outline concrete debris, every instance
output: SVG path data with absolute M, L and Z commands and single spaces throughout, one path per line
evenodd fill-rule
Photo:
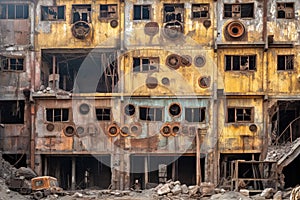
M 195 185 L 196 186 L 190 186 L 189 189 L 189 195 L 191 196 L 195 196 L 199 191 L 199 186 Z
M 181 185 L 181 190 L 183 194 L 188 194 L 189 192 L 188 188 L 186 184 L 182 184 L 184 185 Z
M 251 200 L 251 198 L 247 197 L 242 194 L 238 192 L 230 191 L 231 192 L 227 192 L 223 194 L 219 193 L 221 194 L 216 194 L 211 196 L 210 200 Z
M 249 197 L 249 190 L 245 189 L 240 189 L 240 191 L 239 192 L 244 195 L 244 196 Z
M 173 195 L 177 195 L 181 193 L 182 191 L 180 184 L 176 184 L 172 189 L 171 191 Z
M 163 195 L 169 193 L 171 191 L 170 186 L 170 184 L 166 183 L 168 184 L 163 185 L 162 187 L 157 190 L 158 195 Z
M 264 189 L 260 196 L 263 197 L 267 198 L 267 199 L 272 197 L 274 193 L 275 190 L 272 188 L 268 188 Z
M 283 192 L 279 191 L 275 193 L 273 197 L 273 200 L 282 200 L 282 193 Z
M 213 183 L 207 182 L 202 182 L 200 185 L 200 192 L 202 195 L 203 196 L 210 196 L 214 194 L 214 191 L 215 187 Z
M 299 142 L 300 138 L 298 138 L 292 142 L 287 142 L 287 143 L 276 146 L 269 146 L 268 149 L 267 157 L 266 157 L 265 161 L 278 161 L 285 155 L 292 150 L 293 145 Z
M 300 186 L 296 187 L 292 190 L 292 191 L 290 195 L 290 200 L 299 200 L 300 198 Z

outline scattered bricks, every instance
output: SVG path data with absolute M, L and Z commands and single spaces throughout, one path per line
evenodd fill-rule
M 183 194 L 188 194 L 189 192 L 188 188 L 186 184 L 182 184 L 184 185 L 181 185 L 181 189 Z
M 203 182 L 202 184 L 201 182 L 200 188 L 200 192 L 202 195 L 203 196 L 210 196 L 214 194 L 214 191 L 215 187 L 213 183 L 207 182 Z
M 276 192 L 274 196 L 273 195 L 273 200 L 282 200 L 282 193 L 283 192 L 280 191 Z
M 180 181 L 176 181 L 175 180 L 174 185 L 181 185 Z
M 268 188 L 264 189 L 260 196 L 263 197 L 267 198 L 267 199 L 272 197 L 274 192 L 274 189 L 272 188 Z
M 170 191 L 174 194 L 172 195 L 177 195 L 181 193 L 182 191 L 180 184 L 176 184 L 172 190 Z
M 189 194 L 190 196 L 194 196 L 198 193 L 199 189 L 199 186 L 195 185 L 196 186 L 189 186 Z
M 245 189 L 240 189 L 240 191 L 239 192 L 244 195 L 244 196 L 249 197 L 249 190 Z
M 154 191 L 158 191 L 164 184 L 160 183 L 159 185 L 155 187 Z
M 157 190 L 158 195 L 163 195 L 169 193 L 171 191 L 169 187 L 169 184 L 166 184 L 164 185 L 160 188 Z

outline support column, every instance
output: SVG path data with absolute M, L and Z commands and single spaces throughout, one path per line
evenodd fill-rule
M 146 184 L 149 182 L 148 169 L 148 157 L 147 154 L 144 158 L 144 169 L 145 179 L 145 183 L 144 188 L 146 188 Z
M 44 171 L 43 175 L 48 175 L 48 159 L 49 158 L 45 157 L 44 164 Z
M 172 164 L 172 180 L 175 181 L 177 180 L 175 180 L 176 172 L 176 164 L 177 160 L 175 160 Z
M 201 166 L 200 157 L 201 159 L 200 152 L 200 145 L 201 147 L 200 140 L 199 131 L 197 131 L 196 134 L 196 184 L 200 186 L 201 182 Z
M 71 181 L 71 189 L 73 190 L 77 189 L 75 188 L 76 184 L 76 177 L 75 179 L 76 173 L 76 158 L 74 157 L 72 157 L 72 172 L 71 176 L 72 174 Z

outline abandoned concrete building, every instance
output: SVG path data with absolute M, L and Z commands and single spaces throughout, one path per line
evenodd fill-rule
M 300 43 L 300 2 L 296 0 L 198 0 L 194 1 L 123 0 L 0 0 L 0 149 L 4 158 L 16 167 L 29 166 L 40 175 L 51 175 L 58 178 L 63 189 L 90 188 L 102 188 L 129 189 L 137 180 L 144 189 L 148 183 L 157 183 L 172 179 L 191 185 L 209 182 L 235 190 L 242 179 L 249 190 L 260 190 L 267 185 L 278 187 L 287 187 L 299 184 L 295 176 L 299 176 L 300 154 L 300 65 L 299 61 Z

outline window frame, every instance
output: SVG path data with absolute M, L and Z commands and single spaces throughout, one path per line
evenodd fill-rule
M 276 14 L 276 18 L 279 19 L 295 19 L 295 3 L 293 2 L 276 2 L 276 12 L 277 10 Z M 279 9 L 279 5 L 282 4 L 284 4 L 284 9 L 286 8 L 286 4 L 291 4 L 293 5 L 292 9 L 293 9 L 292 17 L 291 18 L 287 18 L 286 14 L 285 12 L 285 16 L 284 18 L 280 17 L 279 18 L 278 12 L 281 11 L 277 9 Z
M 289 54 L 287 55 L 277 55 L 277 71 L 279 72 L 290 71 L 294 71 L 295 67 L 295 55 L 293 54 Z M 279 57 L 284 57 L 285 61 L 284 59 L 284 69 L 279 69 Z M 292 57 L 292 69 L 287 69 L 287 57 Z
M 238 71 L 239 72 L 241 71 L 248 72 L 246 71 L 251 72 L 257 71 L 257 55 L 255 54 L 250 54 L 248 55 L 225 55 L 224 60 L 224 70 L 228 72 Z M 241 67 L 242 59 L 244 57 L 248 57 L 248 69 L 242 69 Z M 235 69 L 234 65 L 234 57 L 239 57 L 239 69 Z M 253 57 L 253 60 L 254 64 L 253 69 L 250 69 L 250 57 Z M 230 69 L 227 69 L 227 58 L 230 57 Z
M 0 15 L 0 20 L 28 20 L 29 18 L 29 4 L 23 3 L 0 3 L 0 10 L 4 10 L 3 9 L 4 4 L 5 6 L 5 17 L 3 17 L 3 14 L 1 14 Z M 17 17 L 17 13 L 20 13 L 18 12 L 17 11 L 17 6 L 23 6 L 23 18 Z M 14 17 L 12 18 L 9 17 L 9 6 L 14 6 Z M 0 13 L 1 13 L 3 12 L 1 11 L 0 11 Z M 27 16 L 26 14 L 27 11 Z
M 68 108 L 46 108 L 45 111 L 45 120 L 46 122 L 57 123 L 62 123 L 69 122 L 70 120 L 70 109 Z M 60 110 L 60 120 L 55 120 L 55 110 Z M 48 120 L 48 110 L 52 110 L 52 121 Z M 66 120 L 62 120 L 66 117 L 62 116 L 66 113 L 63 112 L 63 110 L 67 111 L 67 118 Z
M 139 113 L 139 120 L 143 121 L 152 122 L 159 122 L 163 121 L 164 117 L 164 107 L 160 107 L 156 106 L 153 107 L 149 106 L 140 106 L 138 107 Z M 147 111 L 145 119 L 142 119 L 141 116 L 141 109 L 147 109 Z M 157 110 L 160 110 L 161 114 L 161 119 L 159 120 L 157 116 Z M 152 108 L 153 110 L 153 114 L 151 115 L 149 113 Z M 151 119 L 151 116 L 155 119 L 151 120 L 149 120 L 149 118 Z
M 226 19 L 230 18 L 247 19 L 254 19 L 255 17 L 254 12 L 255 14 L 255 7 L 254 2 L 250 3 L 223 3 L 223 18 Z M 252 17 L 246 16 L 248 17 L 242 17 L 242 5 L 252 5 L 253 12 L 252 13 Z M 233 5 L 234 6 L 239 6 L 239 11 L 236 11 L 236 12 L 232 10 Z M 225 6 L 231 6 L 231 11 L 226 11 Z M 233 13 L 239 14 L 239 16 L 233 16 Z M 230 15 L 232 16 L 226 16 L 226 13 L 231 13 Z
M 132 57 L 132 69 L 133 73 L 143 73 L 154 72 L 158 72 L 159 70 L 159 57 Z M 143 60 L 148 60 L 148 62 L 147 64 L 143 64 Z M 135 60 L 139 60 L 139 65 L 136 65 L 136 64 Z M 144 66 L 148 66 L 147 67 L 148 70 L 144 70 Z M 151 66 L 153 66 L 156 68 L 152 70 L 151 70 Z M 154 62 L 152 65 L 151 61 Z M 135 69 L 139 69 L 140 70 L 135 70 Z
M 206 111 L 206 107 L 185 107 L 184 110 L 184 120 L 185 120 L 189 123 L 206 123 L 206 115 L 207 115 Z M 192 121 L 189 121 L 187 118 L 187 110 L 190 109 L 191 109 L 193 114 Z M 199 111 L 200 114 L 199 121 L 195 121 L 194 117 L 195 119 L 194 112 L 195 114 L 195 109 L 199 109 L 200 113 Z M 204 116 L 202 116 L 202 111 L 204 112 Z
M 95 110 L 95 114 L 96 120 L 101 122 L 104 121 L 111 121 L 112 119 L 112 108 L 110 107 L 96 107 Z M 101 119 L 97 116 L 101 114 L 97 114 L 97 110 L 102 110 L 101 117 Z M 109 115 L 109 119 L 105 119 L 106 116 L 107 118 L 108 114 L 104 112 L 103 111 L 105 110 L 109 110 Z
M 185 21 L 185 13 L 186 15 L 185 10 L 184 3 L 165 3 L 163 6 L 163 23 L 174 23 L 174 21 L 178 21 L 180 23 L 184 23 Z M 181 20 L 176 20 L 178 19 L 172 20 L 168 20 L 167 17 L 168 15 L 167 14 L 168 12 L 164 9 L 169 6 L 174 6 L 175 8 L 179 8 L 182 10 L 176 14 L 178 15 L 178 13 L 182 14 L 180 16 Z M 178 16 L 174 17 L 177 18 L 177 17 Z
M 73 24 L 79 21 L 84 21 L 88 23 L 92 23 L 92 5 L 90 4 L 74 4 L 72 5 L 71 16 L 71 24 Z M 82 16 L 83 10 L 85 10 L 88 12 L 84 12 L 87 13 L 87 20 L 82 20 Z M 75 19 L 74 14 L 76 13 L 76 9 L 77 9 L 81 12 L 77 12 L 79 17 L 80 17 L 80 19 L 76 21 L 74 21 Z
M 134 5 L 133 6 L 133 21 L 150 21 L 152 18 L 152 6 L 149 4 L 136 4 Z M 143 9 L 144 7 L 148 7 L 149 17 L 150 18 L 144 18 L 143 15 Z M 136 19 L 135 14 L 135 7 L 140 7 L 140 19 Z
M 3 100 L 5 101 L 0 101 L 0 123 L 5 124 L 11 124 L 9 125 L 16 124 L 24 124 L 25 122 L 25 101 L 23 100 Z
M 226 115 L 226 123 L 232 124 L 237 123 L 253 123 L 254 121 L 254 107 L 239 107 L 229 106 L 228 108 L 227 106 Z M 242 110 L 240 109 L 247 110 L 245 109 L 250 109 L 250 120 L 238 120 L 237 117 L 237 110 Z M 234 109 L 234 121 L 229 121 L 229 109 Z M 244 115 L 243 117 L 245 117 Z
M 51 6 L 47 6 L 41 5 L 41 21 L 65 21 L 66 19 L 66 7 L 65 5 Z M 57 12 L 57 18 L 55 19 L 49 19 L 49 17 L 46 19 L 43 18 L 43 9 L 46 8 L 48 9 L 48 16 L 49 14 L 49 8 L 56 8 Z M 63 19 L 58 18 L 59 14 L 58 15 L 59 9 L 61 6 L 63 9 Z
M 7 72 L 25 72 L 26 68 L 26 58 L 21 56 L 14 56 L 16 57 L 8 56 L 10 57 L 4 56 L 0 56 L 0 71 Z M 16 60 L 16 68 L 19 64 L 17 62 L 18 60 L 22 60 L 22 69 L 12 69 L 12 65 L 14 64 L 11 64 L 13 59 Z M 7 69 L 6 67 L 7 64 Z
M 209 19 L 210 17 L 210 4 L 206 3 L 194 3 L 192 4 L 191 13 L 191 19 L 196 20 Z M 201 17 L 201 12 L 207 12 L 207 17 Z M 194 13 L 198 13 L 198 12 L 200 13 L 199 17 L 195 17 L 194 14 Z M 207 6 L 207 10 L 201 11 L 201 8 L 204 7 Z M 200 10 L 198 11 L 194 11 L 195 6 L 196 7 L 199 7 Z
M 100 4 L 99 7 L 99 20 L 114 19 L 118 19 L 118 4 Z M 107 6 L 107 11 L 103 10 L 101 10 L 101 6 Z M 113 8 L 109 8 L 112 7 L 116 7 L 116 11 L 115 12 L 109 11 L 109 10 Z M 109 17 L 109 13 L 115 13 L 115 16 L 111 17 Z M 107 17 L 102 17 L 101 15 L 102 13 L 106 13 Z

